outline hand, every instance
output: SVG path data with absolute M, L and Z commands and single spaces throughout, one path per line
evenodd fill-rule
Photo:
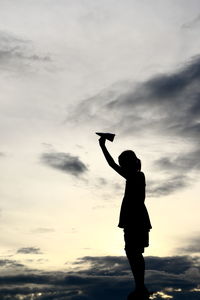
M 99 143 L 101 147 L 104 146 L 105 146 L 106 139 L 104 137 L 100 137 L 99 142 Z

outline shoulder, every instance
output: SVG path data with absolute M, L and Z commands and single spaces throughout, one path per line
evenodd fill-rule
M 136 173 L 139 178 L 145 178 L 145 176 L 143 172 L 141 171 L 139 171 Z

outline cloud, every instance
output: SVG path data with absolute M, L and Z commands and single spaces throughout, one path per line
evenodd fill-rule
M 198 234 L 198 235 L 190 237 L 190 238 L 186 240 L 188 241 L 184 241 L 185 246 L 175 249 L 180 253 L 195 254 L 197 255 L 200 254 L 200 234 Z
M 190 183 L 190 181 L 187 176 L 182 175 L 172 176 L 174 177 L 165 178 L 163 181 L 159 180 L 158 182 L 154 181 L 149 182 L 148 186 L 147 187 L 147 192 L 148 196 L 153 197 L 165 196 L 175 192 L 178 190 L 188 187 Z
M 110 256 L 96 257 L 86 256 L 79 259 L 74 263 L 77 265 L 90 265 L 90 269 L 89 267 L 88 270 L 84 270 L 83 273 L 87 273 L 88 275 L 92 272 L 93 275 L 94 273 L 99 276 L 104 275 L 114 276 L 119 275 L 117 276 L 126 275 L 130 273 L 128 263 L 126 257 L 122 256 L 120 257 Z
M 20 261 L 14 259 L 2 258 L 4 259 L 0 259 L 0 275 L 1 273 L 0 280 L 0 284 L 1 286 L 1 281 L 4 276 L 10 276 L 16 274 L 22 274 L 20 273 L 26 274 L 30 272 L 32 272 L 32 270 L 28 268 L 25 264 Z
M 101 177 L 100 177 L 98 178 L 97 179 L 98 183 L 101 187 L 107 185 L 108 183 L 108 182 L 105 178 Z
M 191 29 L 198 26 L 200 23 L 200 15 L 197 16 L 193 19 L 191 21 L 187 22 L 182 25 L 182 29 Z
M 146 258 L 146 269 L 149 270 L 153 270 L 160 271 L 172 274 L 184 274 L 188 269 L 192 268 L 196 265 L 197 259 L 198 258 L 187 256 L 175 256 L 161 257 L 151 256 Z
M 164 171 L 170 173 L 170 177 L 164 180 L 152 183 L 149 187 L 149 193 L 153 196 L 168 195 L 188 186 L 192 183 L 191 179 L 193 172 L 200 170 L 199 155 L 200 124 L 199 120 L 200 110 L 200 103 L 199 99 L 200 91 L 200 56 L 194 57 L 181 68 L 171 73 L 161 74 L 156 75 L 146 81 L 134 84 L 130 83 L 115 85 L 86 100 L 81 102 L 70 114 L 70 122 L 79 122 L 82 126 L 88 124 L 97 126 L 103 130 L 111 131 L 119 133 L 124 136 L 134 137 L 136 139 L 144 140 L 158 137 L 166 138 L 166 143 L 170 143 L 172 139 L 177 141 L 177 149 L 182 149 L 180 154 L 167 154 L 158 160 L 154 164 L 160 171 Z M 183 147 L 183 144 L 187 144 L 187 147 Z M 193 180 L 197 179 L 195 174 Z M 191 150 L 188 151 L 189 146 Z
M 40 228 L 37 228 L 31 231 L 31 232 L 36 233 L 46 233 L 53 232 L 56 231 L 52 228 L 48 228 L 44 227 L 45 228 L 41 227 L 38 227 Z
M 111 299 L 120 300 L 125 298 L 132 288 L 132 277 L 126 257 L 122 256 L 118 257 L 113 256 L 97 257 L 86 256 L 79 259 L 75 262 L 76 271 L 56 272 L 49 272 L 37 271 L 26 274 L 20 274 L 8 276 L 0 276 L 0 296 L 2 300 L 9 299 L 13 300 L 25 297 L 28 299 L 32 296 L 35 299 L 54 299 L 77 300 L 84 299 L 90 300 Z M 198 299 L 199 294 L 198 289 L 199 277 L 199 267 L 195 258 L 187 256 L 176 256 L 172 257 L 146 257 L 146 280 L 148 288 L 154 291 L 154 299 L 164 299 L 168 295 L 175 299 Z
M 42 254 L 42 251 L 41 253 L 40 248 L 30 247 L 23 247 L 25 248 L 21 248 L 17 250 L 17 253 L 20 254 Z
M 200 152 L 198 148 L 197 150 L 189 152 L 176 154 L 171 154 L 167 156 L 162 157 L 154 162 L 153 165 L 154 169 L 156 167 L 160 172 L 164 172 L 169 174 L 173 174 L 171 177 L 171 175 L 167 178 L 165 178 L 163 182 L 160 179 L 158 183 L 154 182 L 150 182 L 148 192 L 150 196 L 160 196 L 167 195 L 189 186 L 193 183 L 196 177 L 191 177 L 192 172 L 196 171 L 200 171 L 200 161 L 199 163 Z
M 173 73 L 157 75 L 144 82 L 133 84 L 129 83 L 124 89 L 123 85 L 120 92 L 120 84 L 116 90 L 115 86 L 92 97 L 84 101 L 70 113 L 70 121 L 74 120 L 80 123 L 85 124 L 93 119 L 96 124 L 102 124 L 109 130 L 115 129 L 119 132 L 128 135 L 141 133 L 146 134 L 152 133 L 191 138 L 195 138 L 199 137 L 200 129 L 199 119 L 200 105 L 199 98 L 200 88 L 199 84 L 200 74 L 200 57 L 195 57 L 181 69 Z
M 25 40 L 10 33 L 4 31 L 0 31 L 0 62 L 1 70 L 20 70 L 19 67 L 25 67 L 29 66 L 30 68 L 30 64 L 38 62 L 40 63 L 42 62 L 46 63 L 47 62 L 51 62 L 51 59 L 49 55 L 42 55 L 35 53 L 35 51 L 32 44 L 29 40 Z
M 86 165 L 80 160 L 78 156 L 74 156 L 68 153 L 58 152 L 51 152 L 47 153 L 43 153 L 41 156 L 41 161 L 45 164 L 51 167 L 62 171 L 69 174 L 77 177 L 80 175 L 84 174 L 88 169 Z
M 15 267 L 19 268 L 18 267 L 20 268 L 24 266 L 24 265 L 20 263 L 15 260 L 4 259 L 0 259 L 0 267 L 4 267 L 9 268 L 11 267 L 14 268 L 12 267 L 17 268 Z
M 200 170 L 200 163 L 199 159 L 200 155 L 200 150 L 195 150 L 197 151 L 192 151 L 188 153 L 184 153 L 173 155 L 172 155 L 169 157 L 166 156 L 159 159 L 160 160 L 155 161 L 155 165 L 161 169 L 165 171 L 176 171 L 177 173 L 177 170 L 181 172 L 189 172 L 193 170 Z
M 105 206 L 103 205 L 95 205 L 97 206 L 93 206 L 92 209 L 95 210 L 99 210 L 105 208 Z
M 102 177 L 96 177 L 93 185 L 94 185 L 96 189 L 97 188 L 102 190 L 102 187 L 106 187 L 110 189 L 111 188 L 114 192 L 118 191 L 116 192 L 122 192 L 123 190 L 123 186 L 122 186 L 117 182 L 112 181 L 114 180 L 109 180 Z

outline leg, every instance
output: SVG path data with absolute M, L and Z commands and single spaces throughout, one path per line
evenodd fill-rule
M 137 290 L 144 290 L 145 287 L 144 284 L 145 264 L 144 258 L 141 251 L 132 251 L 129 249 L 125 248 L 126 254 L 132 271 L 135 282 L 136 291 Z
M 149 299 L 149 293 L 147 289 L 144 284 L 145 270 L 145 263 L 143 255 L 144 249 L 147 246 L 148 242 L 147 237 L 148 239 L 148 231 L 146 235 L 143 231 L 141 232 L 134 232 L 127 228 L 125 230 L 124 228 L 125 249 L 128 260 L 132 271 L 135 282 L 135 291 L 131 293 L 129 298 L 127 299 Z

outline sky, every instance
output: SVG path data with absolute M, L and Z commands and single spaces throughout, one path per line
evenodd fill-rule
M 150 245 L 145 251 L 147 263 L 147 283 L 157 292 L 152 299 L 196 299 L 199 290 L 198 283 L 200 278 L 199 261 L 200 242 L 199 235 L 200 221 L 199 217 L 200 205 L 199 199 L 200 179 L 199 147 L 200 119 L 200 37 L 200 4 L 198 0 L 151 0 L 74 0 L 0 0 L 0 113 L 1 137 L 0 160 L 1 169 L 0 192 L 0 240 L 1 296 L 9 299 L 98 299 L 103 285 L 107 287 L 108 298 L 123 297 L 130 285 L 130 275 L 124 252 L 123 231 L 117 227 L 125 181 L 108 166 L 100 150 L 95 132 L 111 132 L 116 134 L 113 142 L 107 142 L 108 149 L 115 160 L 123 150 L 132 149 L 142 161 L 142 170 L 145 174 L 147 187 L 146 202 L 153 228 L 150 233 Z M 119 282 L 124 282 L 123 289 L 118 287 Z M 68 284 L 68 291 L 63 287 Z

